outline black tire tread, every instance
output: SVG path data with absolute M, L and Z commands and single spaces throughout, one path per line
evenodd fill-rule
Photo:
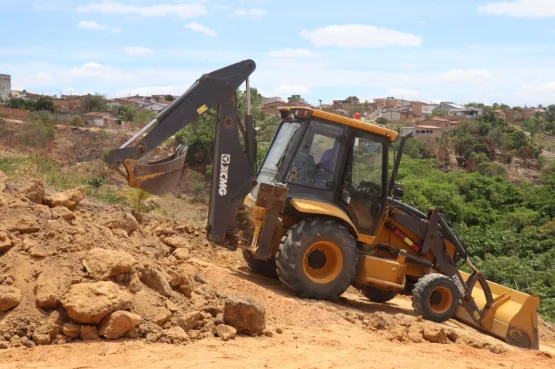
M 271 278 L 277 278 L 277 274 L 276 267 L 275 258 L 273 257 L 266 261 L 254 258 L 254 255 L 250 251 L 246 250 L 242 250 L 243 257 L 249 268 L 253 273 L 262 275 Z
M 370 286 L 366 286 L 361 288 L 361 292 L 366 298 L 372 302 L 381 303 L 385 303 L 391 300 L 397 296 L 398 292 L 396 291 L 381 290 L 378 288 Z
M 345 226 L 335 220 L 322 218 L 314 218 L 301 221 L 289 229 L 283 237 L 276 253 L 276 263 L 278 276 L 282 284 L 300 297 L 311 298 L 322 300 L 331 299 L 335 299 L 341 295 L 350 285 L 355 276 L 358 259 L 358 251 L 356 248 L 356 242 Z M 347 251 L 347 255 L 343 255 L 345 264 L 347 271 L 339 276 L 341 282 L 335 282 L 331 288 L 325 291 L 316 291 L 312 290 L 305 285 L 302 280 L 298 278 L 295 262 L 300 260 L 299 255 L 301 247 L 313 237 L 323 234 L 332 234 L 336 237 L 340 238 L 342 243 L 349 246 L 345 248 Z
M 425 319 L 433 321 L 440 323 L 446 320 L 439 320 L 434 316 L 430 315 L 426 313 L 422 306 L 422 302 L 424 301 L 423 296 L 425 290 L 430 284 L 440 280 L 443 280 L 450 284 L 454 284 L 452 280 L 447 276 L 442 274 L 436 273 L 430 273 L 420 278 L 413 288 L 411 300 L 412 301 L 412 305 L 417 315 L 421 315 Z M 458 293 L 454 298 L 458 299 Z M 458 301 L 454 303 L 458 305 Z

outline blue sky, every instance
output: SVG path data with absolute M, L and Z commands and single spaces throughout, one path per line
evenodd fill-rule
M 63 94 L 101 93 L 110 97 L 134 94 L 182 93 L 201 74 L 249 57 L 258 63 L 251 83 L 267 96 L 300 94 L 313 104 L 354 95 L 362 99 L 391 96 L 428 101 L 448 100 L 463 103 L 474 101 L 506 103 L 512 105 L 531 105 L 555 103 L 555 0 L 484 0 L 459 2 L 455 1 L 383 1 L 199 0 L 180 1 L 172 0 L 41 0 L 0 0 L 3 36 L 0 42 L 0 73 L 12 74 L 12 88 L 47 94 Z

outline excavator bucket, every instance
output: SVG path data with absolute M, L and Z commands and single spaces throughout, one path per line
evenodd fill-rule
M 492 306 L 486 311 L 484 316 L 479 325 L 476 323 L 465 309 L 460 306 L 457 312 L 456 318 L 476 328 L 501 339 L 512 345 L 524 348 L 535 349 L 539 349 L 539 344 L 537 314 L 537 310 L 540 301 L 537 297 L 529 295 L 492 282 L 486 281 L 491 290 L 494 300 Z M 486 304 L 486 298 L 482 288 L 478 283 L 471 292 L 478 308 L 483 309 Z M 460 272 L 466 282 L 469 277 L 468 273 Z
M 125 160 L 124 165 L 127 171 L 128 184 L 132 187 L 141 189 L 149 193 L 156 195 L 160 195 L 171 192 L 177 185 L 180 179 L 186 156 L 187 150 L 187 146 L 179 146 L 175 153 L 165 158 L 154 161 L 143 161 Z

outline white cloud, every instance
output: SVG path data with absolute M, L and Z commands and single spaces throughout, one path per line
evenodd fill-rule
M 82 13 L 97 12 L 108 14 L 125 14 L 143 16 L 166 16 L 176 14 L 183 18 L 191 18 L 209 14 L 203 2 L 172 4 L 157 4 L 146 6 L 140 6 L 124 4 L 113 2 L 103 2 L 101 3 L 92 3 L 86 6 L 79 6 L 78 11 Z
M 305 30 L 301 31 L 301 37 L 310 40 L 315 46 L 334 46 L 348 48 L 361 48 L 391 46 L 400 46 L 404 47 L 421 46 L 422 42 L 422 38 L 413 34 L 401 32 L 394 30 L 367 25 L 352 24 L 346 25 L 332 25 L 325 27 L 315 29 L 311 31 Z
M 415 64 L 408 62 L 404 62 L 400 64 L 400 68 L 403 70 L 414 70 L 418 69 L 418 66 Z
M 104 24 L 99 24 L 98 22 L 94 21 L 80 21 L 78 25 L 76 26 L 79 28 L 90 30 L 104 30 L 109 29 L 109 26 Z
M 478 12 L 483 14 L 502 15 L 519 18 L 538 18 L 555 17 L 555 1 L 551 0 L 519 0 L 515 1 L 508 1 L 489 3 L 478 8 Z
M 296 49 L 290 48 L 279 50 L 274 50 L 269 53 L 269 56 L 275 58 L 311 58 L 318 57 L 319 55 L 307 49 L 303 49 L 297 48 Z
M 252 18 L 259 18 L 267 14 L 269 12 L 265 9 L 257 8 L 244 9 L 240 8 L 235 10 L 234 11 L 234 15 L 236 16 Z
M 56 80 L 54 76 L 48 73 L 37 73 L 35 76 L 35 82 L 40 85 L 55 85 L 57 81 Z
M 212 29 L 201 24 L 192 22 L 184 27 L 186 28 L 197 33 L 201 33 L 207 36 L 212 37 L 218 37 L 218 33 Z
M 285 96 L 285 95 L 289 96 L 293 94 L 307 94 L 311 93 L 311 89 L 306 86 L 301 84 L 283 84 L 285 85 L 280 85 L 274 88 L 273 91 L 276 95 Z
M 421 25 L 425 25 L 426 23 L 426 21 L 422 20 L 420 20 L 419 23 Z
M 212 7 L 212 10 L 217 11 L 224 11 L 229 9 L 231 7 L 227 5 L 216 5 Z
M 121 32 L 121 29 L 117 27 L 111 28 L 110 26 L 103 24 L 99 24 L 98 22 L 94 21 L 80 21 L 77 27 L 82 29 L 91 30 L 99 30 L 97 31 L 107 30 L 111 29 L 114 33 L 118 33 Z
M 136 46 L 132 46 L 134 47 L 124 47 L 123 50 L 126 53 L 131 56 L 141 56 L 150 55 L 154 53 L 155 52 L 151 49 L 146 47 Z
M 264 3 L 267 1 L 265 0 L 239 0 L 240 3 Z
M 409 89 L 401 88 L 392 88 L 390 89 L 389 90 L 389 94 L 396 97 L 406 99 L 415 99 L 419 97 L 420 93 L 417 91 Z
M 492 79 L 493 75 L 489 71 L 482 69 L 471 69 L 463 70 L 459 69 L 455 69 L 444 73 L 438 76 L 438 81 L 445 83 L 480 83 L 485 82 Z
M 84 63 L 82 66 L 72 68 L 69 72 L 69 76 L 74 77 L 90 78 L 110 80 L 122 80 L 129 79 L 130 75 L 124 71 L 118 68 L 109 67 L 95 62 Z
M 550 81 L 552 82 L 547 82 L 535 85 L 526 85 L 522 86 L 518 93 L 521 94 L 531 93 L 548 94 L 555 94 L 555 81 Z

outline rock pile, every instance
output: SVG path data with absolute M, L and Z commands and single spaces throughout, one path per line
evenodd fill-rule
M 253 299 L 221 295 L 198 271 L 196 262 L 190 257 L 194 244 L 207 246 L 201 229 L 152 216 L 135 214 L 120 208 L 106 207 L 85 201 L 86 189 L 82 187 L 54 194 L 47 193 L 41 181 L 34 180 L 17 189 L 6 183 L 6 176 L 0 171 L 0 348 L 19 347 L 33 347 L 37 345 L 63 344 L 78 340 L 89 340 L 130 338 L 143 338 L 150 342 L 181 344 L 208 337 L 219 337 L 226 342 L 237 334 L 262 335 L 266 324 L 264 306 Z

